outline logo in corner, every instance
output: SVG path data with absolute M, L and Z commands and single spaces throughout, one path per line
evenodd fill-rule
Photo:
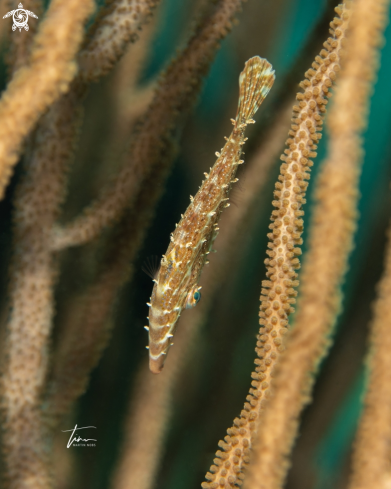
M 13 21 L 12 30 L 14 31 L 18 28 L 21 33 L 22 27 L 27 31 L 29 30 L 28 21 L 29 16 L 33 17 L 37 19 L 39 18 L 32 12 L 28 10 L 23 9 L 23 4 L 19 2 L 18 9 L 10 11 L 5 15 L 4 14 L 3 19 L 7 18 L 11 16 L 13 17 Z

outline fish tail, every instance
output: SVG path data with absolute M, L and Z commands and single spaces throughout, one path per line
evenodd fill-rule
M 159 334 L 159 330 L 155 330 L 150 324 L 149 333 L 149 367 L 151 372 L 156 373 L 160 373 L 163 369 L 167 354 L 168 349 L 170 345 L 167 338 L 162 338 L 162 340 L 154 341 L 153 337 Z
M 163 369 L 167 354 L 172 342 L 173 333 L 175 328 L 170 324 L 161 325 L 156 322 L 156 318 L 154 316 L 154 311 L 150 309 L 149 318 L 149 325 L 148 329 L 149 335 L 149 367 L 152 373 L 160 373 Z
M 236 118 L 236 126 L 249 123 L 254 115 L 269 92 L 275 80 L 275 73 L 271 65 L 266 59 L 256 56 L 249 59 L 245 64 L 245 68 L 241 73 L 239 79 L 239 88 L 240 86 L 238 108 Z
M 161 352 L 155 359 L 154 357 L 150 355 L 149 358 L 149 368 L 152 373 L 159 374 L 163 369 L 166 357 L 166 353 Z

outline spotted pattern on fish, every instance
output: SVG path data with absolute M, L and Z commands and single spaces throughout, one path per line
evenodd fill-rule
M 247 61 L 239 79 L 239 99 L 236 119 L 232 121 L 234 128 L 221 153 L 216 153 L 217 159 L 194 198 L 190 198 L 191 202 L 171 236 L 171 242 L 161 262 L 160 268 L 156 277 L 151 298 L 149 316 L 149 324 L 146 328 L 149 332 L 149 362 L 150 370 L 155 373 L 161 372 L 175 331 L 176 324 L 183 309 L 195 306 L 201 295 L 198 281 L 218 232 L 218 222 L 224 208 L 229 206 L 228 199 L 232 184 L 237 181 L 235 177 L 238 165 L 244 162 L 240 158 L 245 140 L 244 134 L 247 124 L 256 122 L 251 119 L 273 86 L 275 77 L 271 64 L 265 59 L 256 56 Z

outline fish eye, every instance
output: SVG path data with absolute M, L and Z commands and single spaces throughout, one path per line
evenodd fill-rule
M 196 291 L 193 296 L 193 298 L 196 303 L 200 300 L 201 296 L 201 293 L 198 291 Z
M 189 292 L 185 303 L 185 307 L 186 309 L 191 308 L 196 306 L 201 297 L 200 287 L 194 286 Z

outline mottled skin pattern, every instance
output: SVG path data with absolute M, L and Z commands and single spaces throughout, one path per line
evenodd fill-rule
M 198 282 L 201 273 L 218 232 L 218 222 L 223 209 L 228 206 L 228 199 L 232 184 L 236 181 L 235 176 L 239 164 L 243 163 L 240 158 L 245 140 L 244 134 L 247 124 L 255 122 L 251 119 L 268 93 L 274 81 L 274 72 L 267 60 L 257 57 L 248 60 L 239 78 L 240 92 L 238 111 L 236 120 L 232 120 L 234 128 L 221 153 L 216 153 L 218 158 L 196 195 L 190 204 L 171 237 L 171 242 L 162 260 L 152 293 L 149 314 L 149 341 L 150 370 L 158 374 L 163 368 L 165 359 L 182 309 L 195 306 L 200 297 Z

